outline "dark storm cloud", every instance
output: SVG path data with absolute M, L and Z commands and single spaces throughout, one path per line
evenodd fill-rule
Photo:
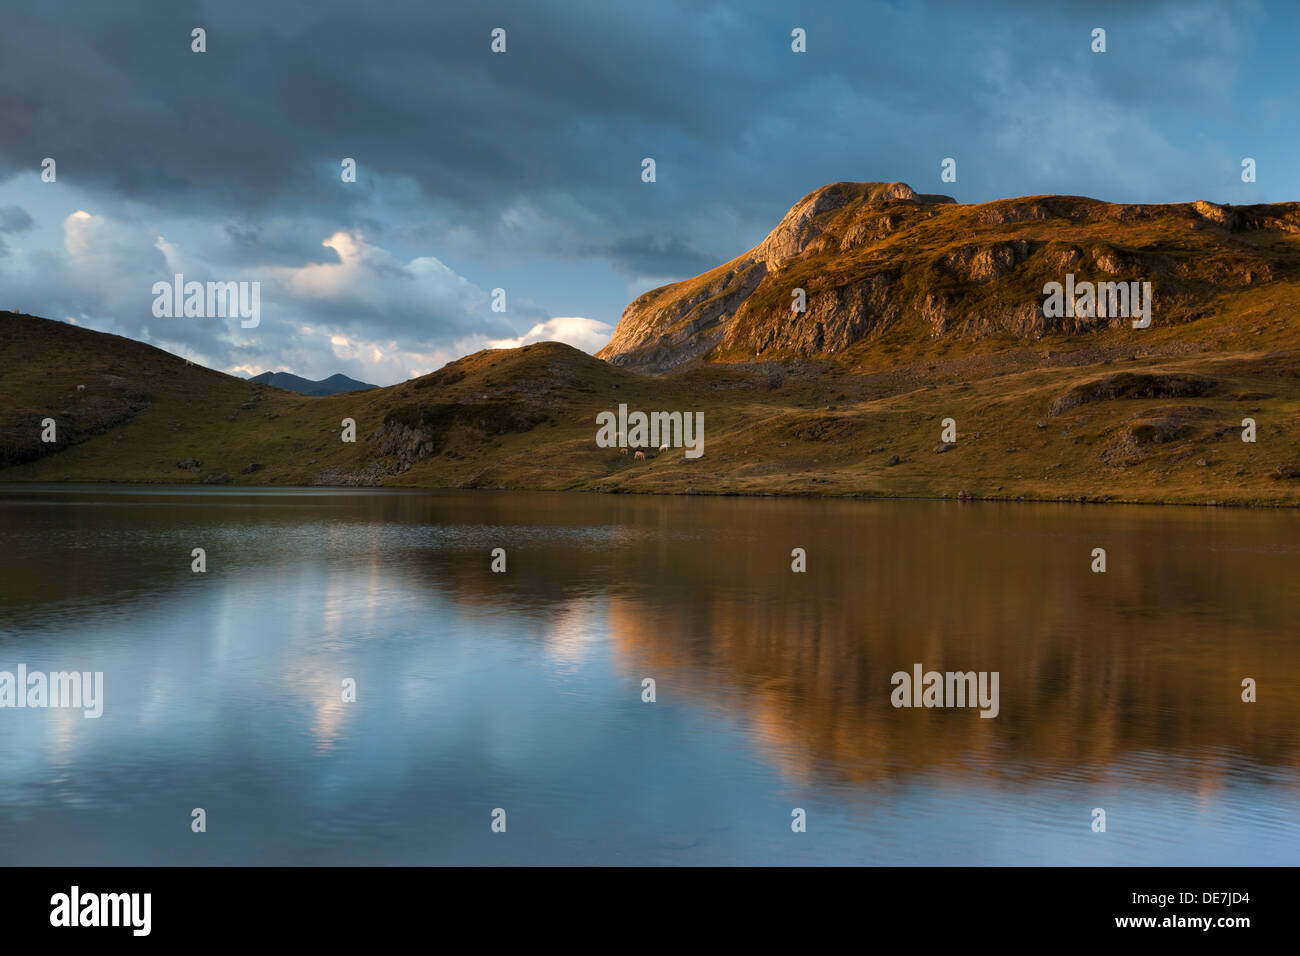
M 719 204 L 740 220 L 769 220 L 805 192 L 832 179 L 922 179 L 935 190 L 939 158 L 955 154 L 968 161 L 962 181 L 1012 194 L 1029 191 L 1035 164 L 997 168 L 1030 146 L 1036 112 L 1019 110 L 1019 100 L 1052 83 L 1054 67 L 1087 67 L 1087 16 L 1059 13 L 1027 21 L 1012 4 L 994 18 L 955 4 L 802 6 L 770 3 L 567 3 L 443 4 L 414 0 L 371 7 L 353 2 L 124 5 L 75 0 L 9 15 L 0 80 L 0 104 L 7 130 L 0 144 L 0 176 L 35 167 L 43 155 L 58 158 L 61 177 L 191 211 L 212 207 L 296 216 L 310 210 L 347 222 L 376 180 L 407 176 L 430 198 L 445 201 L 465 226 L 486 229 L 519 198 L 561 193 L 609 224 L 602 244 L 616 260 L 647 229 L 678 232 L 655 249 L 701 248 L 681 220 Z M 1177 5 L 1161 23 L 1178 50 L 1161 45 L 1152 25 L 1123 31 L 1122 9 L 1108 11 L 1115 43 L 1141 44 L 1145 57 L 1113 56 L 1096 80 L 1076 75 L 1076 84 L 1162 96 L 1213 95 L 1220 8 Z M 1150 73 L 1142 61 L 1186 54 L 1203 66 L 1197 74 Z M 361 175 L 355 191 L 338 189 L 337 162 L 356 157 Z M 644 155 L 659 162 L 659 182 L 650 190 L 638 178 Z M 788 35 L 795 24 L 808 29 L 808 54 L 791 54 Z M 508 53 L 488 52 L 490 30 L 507 29 Z M 208 53 L 190 52 L 190 30 L 206 28 Z M 700 249 L 714 261 L 738 249 Z M 699 259 L 683 254 L 679 267 L 697 269 Z
M 0 175 L 31 167 L 45 154 L 59 157 L 63 175 L 182 206 L 209 203 L 294 212 L 322 204 L 338 216 L 365 193 L 340 190 L 331 163 L 354 156 L 366 177 L 409 176 L 429 196 L 451 201 L 470 224 L 488 222 L 519 197 L 561 190 L 598 215 L 669 224 L 708 198 L 742 209 L 759 200 L 785 203 L 832 178 L 901 178 L 922 168 L 935 179 L 940 158 L 976 148 L 986 158 L 1005 154 L 982 128 L 988 119 L 1016 122 L 1021 83 L 1051 84 L 1053 65 L 1087 66 L 1088 7 L 1030 19 L 1013 3 L 994 15 L 956 4 L 853 4 L 812 6 L 769 3 L 434 3 L 418 0 L 370 6 L 353 2 L 123 5 L 76 1 L 32 7 L 11 19 L 0 81 L 0 106 L 8 128 L 0 146 Z M 1121 7 L 1104 11 L 1120 53 L 1078 84 L 1149 97 L 1223 96 L 1215 86 L 1215 57 L 1224 45 L 1223 7 L 1179 4 L 1127 31 Z M 648 154 L 660 160 L 660 188 L 649 194 L 639 179 L 639 160 Z M 1149 62 L 1173 56 L 1202 64 L 1198 72 L 1150 70 Z M 795 24 L 808 30 L 809 54 L 791 54 L 788 35 Z M 508 53 L 488 53 L 490 30 L 507 29 Z M 208 53 L 190 52 L 190 29 L 206 28 Z M 1010 169 L 1004 181 L 1024 180 L 1024 170 Z

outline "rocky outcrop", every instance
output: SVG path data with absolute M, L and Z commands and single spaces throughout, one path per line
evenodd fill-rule
M 1122 372 L 1074 386 L 1051 403 L 1048 410 L 1050 416 L 1057 416 L 1086 404 L 1124 399 L 1179 398 L 1199 397 L 1210 393 L 1218 383 L 1213 379 L 1204 376 L 1172 374 Z
M 401 405 L 390 410 L 381 424 L 369 437 L 367 444 L 374 461 L 361 473 L 343 477 L 338 483 L 320 479 L 318 483 L 377 484 L 385 477 L 403 473 L 419 462 L 444 451 L 456 455 L 508 434 L 528 431 L 547 418 L 546 413 L 528 403 L 486 400 L 473 403 L 438 403 Z
M 648 292 L 628 306 L 609 345 L 597 355 L 613 364 L 661 372 L 702 357 L 725 340 L 730 320 L 763 284 L 792 261 L 817 252 L 840 252 L 862 246 L 889 235 L 902 219 L 898 206 L 925 207 L 955 202 L 948 196 L 918 194 L 904 183 L 835 183 L 813 192 L 797 203 L 755 250 L 696 279 Z M 799 332 L 801 341 L 809 344 L 843 341 L 842 329 L 813 328 Z M 763 349 L 762 341 L 754 342 L 756 352 Z M 863 329 L 870 323 L 858 321 L 854 324 Z
M 734 311 L 758 286 L 766 274 L 765 263 L 748 260 L 732 267 L 683 298 L 670 297 L 660 306 L 660 289 L 642 296 L 628 307 L 614 337 L 621 341 L 612 364 L 654 368 L 662 371 L 701 357 L 720 341 L 726 322 Z
M 1197 200 L 1190 204 L 1193 211 L 1203 218 L 1213 223 L 1230 229 L 1239 224 L 1240 220 L 1229 207 L 1201 200 Z
M 381 425 L 370 438 L 370 444 L 374 453 L 381 456 L 394 458 L 400 470 L 405 470 L 416 462 L 432 454 L 434 447 L 434 436 L 432 430 L 426 427 L 413 427 L 400 421 L 388 421 Z

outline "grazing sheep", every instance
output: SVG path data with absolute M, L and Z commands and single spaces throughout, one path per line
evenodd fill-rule
M 620 455 L 626 456 L 630 454 L 629 448 L 625 447 L 620 448 Z
M 84 392 L 86 387 L 84 384 L 79 384 L 77 387 L 77 391 L 80 392 Z
M 634 459 L 639 460 L 646 460 L 646 456 L 643 451 L 637 450 L 634 455 Z
M 670 447 L 669 445 L 665 443 L 660 446 L 658 450 L 661 453 L 668 451 Z

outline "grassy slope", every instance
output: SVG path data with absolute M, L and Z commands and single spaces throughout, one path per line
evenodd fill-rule
M 147 345 L 42 319 L 0 315 L 0 438 L 13 442 L 47 414 L 74 430 L 87 419 L 86 405 L 128 379 L 147 393 L 150 405 L 129 419 L 44 458 L 0 470 L 0 480 L 190 482 L 223 471 L 237 484 L 381 483 L 386 486 L 582 489 L 658 492 L 829 494 L 1012 497 L 1270 504 L 1300 504 L 1300 480 L 1277 478 L 1277 466 L 1300 465 L 1300 352 L 1293 349 L 1300 293 L 1292 284 L 1273 284 L 1222 300 L 1215 315 L 1174 329 L 1154 328 L 1139 340 L 1122 332 L 1034 343 L 874 340 L 828 362 L 709 365 L 658 378 L 625 372 L 557 343 L 471 355 L 431 376 L 371 392 L 317 398 L 298 395 L 193 366 Z M 621 403 L 644 410 L 702 410 L 705 414 L 705 456 L 691 462 L 675 451 L 641 463 L 594 445 L 596 413 Z M 1129 370 L 1204 375 L 1216 380 L 1211 392 L 1194 398 L 1121 399 L 1087 404 L 1053 417 L 1047 406 L 1079 382 Z M 436 452 L 395 475 L 377 475 L 372 463 L 386 460 L 367 439 L 390 417 L 408 418 L 421 407 L 457 408 L 463 421 L 444 433 Z M 1144 423 L 1172 420 L 1183 427 L 1175 441 L 1135 445 L 1124 437 Z M 521 409 L 538 421 L 525 431 L 493 430 L 491 409 Z M 937 454 L 941 418 L 958 422 L 957 447 Z M 1232 430 L 1247 414 L 1258 420 L 1258 443 L 1245 445 Z M 343 417 L 357 419 L 358 442 L 338 440 Z M 203 461 L 198 475 L 176 467 L 188 457 Z M 239 474 L 252 461 L 265 466 L 255 474 Z M 483 429 L 472 420 L 476 409 L 485 410 Z

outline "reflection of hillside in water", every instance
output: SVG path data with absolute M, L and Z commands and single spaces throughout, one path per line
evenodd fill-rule
M 606 521 L 627 521 L 599 544 L 548 537 L 511 564 L 510 580 L 494 588 L 491 575 L 447 566 L 442 584 L 458 603 L 499 609 L 504 595 L 551 618 L 559 605 L 600 595 L 608 603 L 607 635 L 629 677 L 655 676 L 663 703 L 680 698 L 746 719 L 768 755 L 796 780 L 822 773 L 864 780 L 929 769 L 1014 780 L 1050 769 L 1088 781 L 1124 772 L 1154 783 L 1173 774 L 1212 790 L 1229 774 L 1271 767 L 1295 771 L 1300 720 L 1300 649 L 1288 634 L 1298 604 L 1296 515 L 1206 510 L 902 503 L 604 498 L 550 516 L 558 523 L 580 516 L 593 537 Z M 982 720 L 975 710 L 897 710 L 889 705 L 890 675 L 919 661 L 929 670 L 998 670 L 1002 713 Z M 809 551 L 807 574 L 791 573 L 789 551 L 797 545 Z M 1259 703 L 1240 702 L 1242 676 L 1261 682 Z M 1108 573 L 1091 574 L 1091 550 L 1100 546 L 1108 551 Z
M 652 579 L 612 595 L 608 631 L 628 671 L 657 677 L 662 701 L 677 696 L 745 714 L 768 753 L 798 779 L 822 772 L 857 780 L 928 768 L 1012 779 L 1053 769 L 1089 780 L 1124 770 L 1154 783 L 1174 773 L 1213 789 L 1227 772 L 1249 774 L 1260 766 L 1296 769 L 1300 651 L 1288 633 L 1296 602 L 1289 517 L 1232 525 L 1240 515 L 1090 510 L 941 509 L 919 505 L 868 512 L 862 526 L 791 524 L 762 531 L 771 546 L 746 547 L 715 539 L 700 546 L 686 574 L 691 586 L 676 586 L 671 562 L 658 567 L 670 580 Z M 916 662 L 931 670 L 998 670 L 1001 675 L 1001 715 L 985 721 L 974 711 L 896 710 L 889 704 L 890 674 Z M 793 575 L 784 563 L 780 541 L 810 542 L 809 573 Z M 1095 576 L 1087 568 L 1094 543 L 1108 547 L 1109 573 Z M 1260 703 L 1240 702 L 1240 679 L 1248 675 L 1261 683 Z
M 40 533 L 65 539 L 64 567 L 8 561 L 4 608 L 11 618 L 29 603 L 79 599 L 82 614 L 127 606 L 149 592 L 170 601 L 198 585 L 186 558 L 192 542 L 205 541 L 227 587 L 303 565 L 327 581 L 323 651 L 340 620 L 355 628 L 358 605 L 445 600 L 460 618 L 531 617 L 558 667 L 578 667 L 593 644 L 607 640 L 627 678 L 656 677 L 660 703 L 702 705 L 740 720 L 790 779 L 885 780 L 925 770 L 1013 781 L 1051 771 L 1086 782 L 1123 772 L 1153 785 L 1175 776 L 1210 791 L 1234 775 L 1295 775 L 1300 718 L 1300 651 L 1291 633 L 1300 599 L 1295 514 L 1197 509 L 894 503 L 481 494 L 263 498 L 242 494 L 140 507 L 46 510 Z M 974 710 L 897 710 L 889 705 L 890 675 L 919 661 L 928 670 L 999 670 L 1002 713 L 986 721 Z M 489 551 L 507 548 L 509 573 L 489 572 Z M 1240 680 L 1259 680 L 1259 704 L 1240 702 Z M 1108 549 L 1108 573 L 1088 571 L 1094 546 Z M 808 573 L 790 572 L 790 549 L 808 550 Z M 6 529 L 30 520 L 6 510 Z M 331 719 L 322 714 L 321 735 L 329 738 Z

